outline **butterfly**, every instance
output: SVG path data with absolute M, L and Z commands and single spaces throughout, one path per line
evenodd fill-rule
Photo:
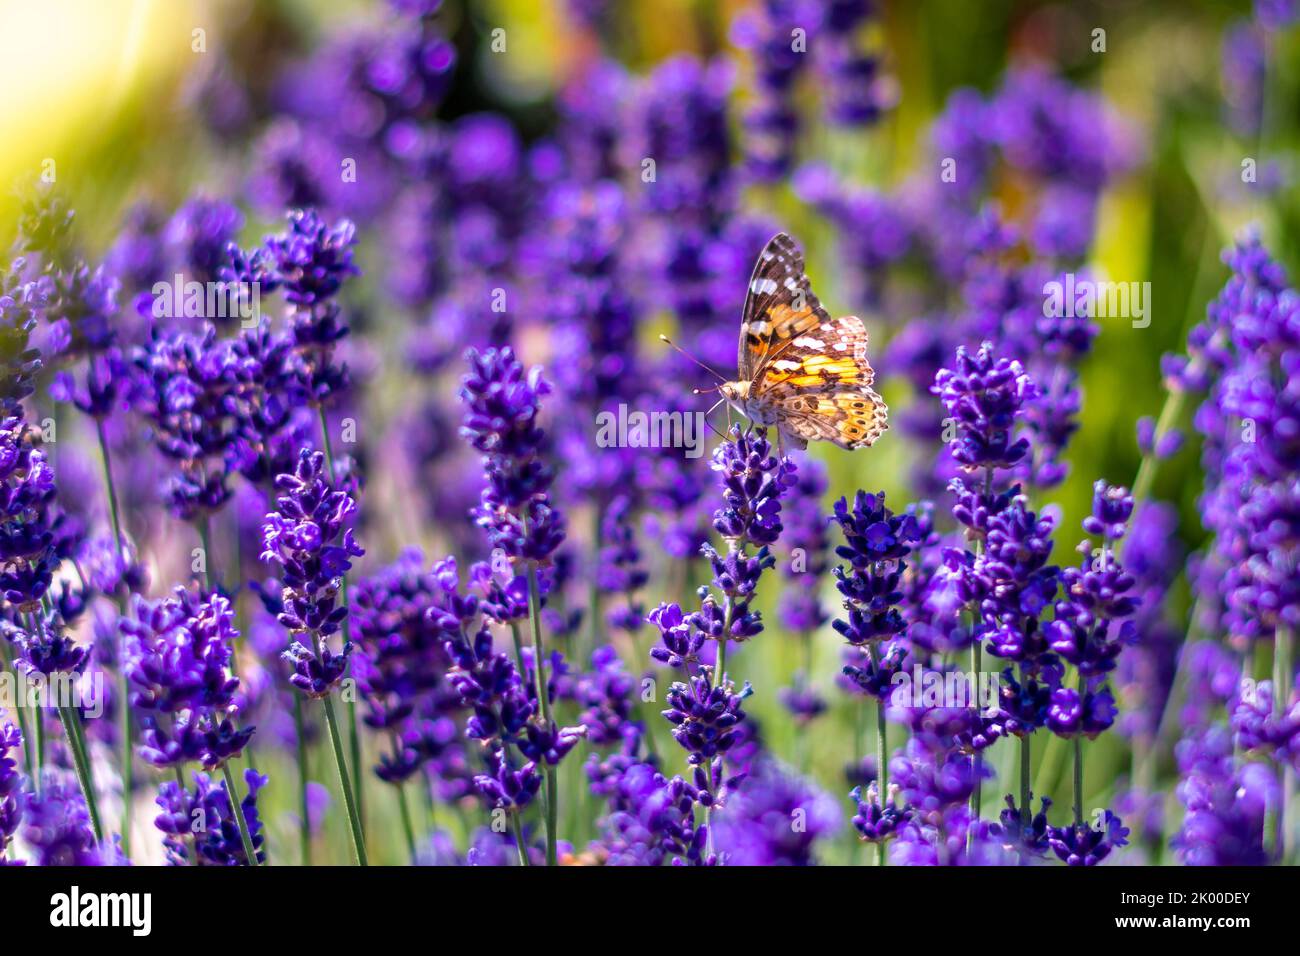
M 872 388 L 875 374 L 867 358 L 867 331 L 856 315 L 831 319 L 810 287 L 801 250 L 790 236 L 780 232 L 767 243 L 757 259 L 748 288 L 741 321 L 737 381 L 724 382 L 718 388 L 724 400 L 753 423 L 776 427 L 779 440 L 803 450 L 810 440 L 825 440 L 847 449 L 871 446 L 887 428 L 887 405 Z

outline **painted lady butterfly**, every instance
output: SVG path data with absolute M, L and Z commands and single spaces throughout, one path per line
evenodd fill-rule
M 756 424 L 775 426 L 780 439 L 801 450 L 809 440 L 825 440 L 847 449 L 871 446 L 887 428 L 887 405 L 872 388 L 874 372 L 867 358 L 867 333 L 861 320 L 854 315 L 831 319 L 811 289 L 800 249 L 789 235 L 781 233 L 771 239 L 760 254 L 749 283 L 741 324 L 737 381 L 726 382 L 718 389 L 731 406 Z

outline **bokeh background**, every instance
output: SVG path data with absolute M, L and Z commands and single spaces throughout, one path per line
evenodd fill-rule
M 1178 350 L 1227 275 L 1218 254 L 1243 227 L 1254 223 L 1282 263 L 1300 263 L 1296 172 L 1300 31 L 1271 33 L 1267 69 L 1257 70 L 1241 30 L 1254 14 L 1249 2 L 933 2 L 880 2 L 858 39 L 878 59 L 880 116 L 860 128 L 830 128 L 809 108 L 790 173 L 741 190 L 740 206 L 789 232 L 806 246 L 813 285 L 831 312 L 861 314 L 869 329 L 883 394 L 898 409 L 914 400 L 908 369 L 889 365 L 890 343 L 918 313 L 928 278 L 923 272 L 863 300 L 861 279 L 845 267 L 843 231 L 810 202 L 797 170 L 821 163 L 843 181 L 888 197 L 937 167 L 931 130 L 955 91 L 967 87 L 993 96 L 1010 70 L 1038 65 L 1103 99 L 1124 131 L 1109 143 L 1127 159 L 1101 190 L 1082 268 L 1118 280 L 1152 283 L 1151 325 L 1106 319 L 1081 368 L 1084 413 L 1068 451 L 1069 477 L 1050 495 L 1060 517 L 1057 561 L 1067 562 L 1096 477 L 1130 485 L 1141 457 L 1134 434 L 1139 417 L 1159 415 L 1168 395 L 1159 371 L 1162 353 Z M 273 197 L 288 154 L 324 150 L 326 167 L 346 154 L 338 143 L 315 144 L 291 123 L 315 110 L 316 130 L 351 121 L 353 103 L 328 101 L 332 86 L 312 83 L 310 68 L 344 69 L 320 52 L 392 30 L 398 16 L 384 3 L 287 0 L 201 3 L 187 0 L 6 0 L 0 4 L 0 184 L 0 234 L 13 235 L 20 211 L 20 189 L 46 171 L 75 214 L 78 239 L 93 257 L 106 254 L 132 210 L 145 203 L 166 213 L 196 194 L 229 198 L 244 210 L 240 244 L 252 244 L 283 222 Z M 754 3 L 663 0 L 447 2 L 436 12 L 437 31 L 454 50 L 454 63 L 426 119 L 442 130 L 488 110 L 508 120 L 520 157 L 554 138 L 573 86 L 597 101 L 681 54 L 715 59 L 733 73 L 725 92 L 738 145 L 755 78 L 734 24 Z M 396 306 L 389 292 L 395 201 L 337 203 L 358 224 L 360 278 L 348 294 L 360 337 L 351 359 L 361 373 L 360 426 L 372 436 L 367 561 L 385 561 L 409 543 L 444 552 L 458 541 L 408 496 L 439 496 L 447 473 L 416 473 L 414 488 L 386 472 L 382 447 L 411 437 L 401 422 L 437 388 L 450 403 L 456 376 L 413 377 L 405 362 L 422 327 L 439 349 L 454 346 L 427 307 Z M 916 443 L 895 429 L 867 453 L 814 447 L 831 470 L 829 501 L 856 488 L 884 489 L 896 503 L 915 499 Z M 835 705 L 810 738 L 809 769 L 837 800 L 844 791 L 840 768 L 853 757 L 853 700 L 830 689 L 838 663 L 837 637 L 827 628 L 817 636 L 813 668 Z M 795 732 L 773 693 L 800 663 L 795 644 L 775 628 L 742 653 L 746 677 L 763 690 L 750 701 L 774 750 L 793 753 Z M 1159 470 L 1152 494 L 1177 506 L 1181 551 L 1190 555 L 1204 542 L 1196 501 L 1202 483 L 1193 439 Z M 1089 752 L 1089 806 L 1107 806 L 1131 764 L 1125 741 L 1111 734 Z M 526 358 L 549 366 L 566 361 L 547 333 L 544 314 L 520 316 L 518 341 Z M 273 856 L 292 855 L 291 788 L 271 788 L 266 795 Z M 989 196 L 1011 213 L 1032 203 L 1032 186 L 1013 168 L 994 177 Z M 648 300 L 636 334 L 647 355 L 657 348 L 655 334 L 677 326 L 672 309 Z M 344 859 L 342 819 L 334 814 L 321 841 L 323 858 Z M 1061 752 L 1057 770 L 1043 777 L 1047 792 L 1068 806 L 1068 771 Z M 89 452 L 74 439 L 54 445 L 56 472 Z M 182 560 L 161 547 L 152 554 L 157 580 L 166 582 Z M 399 840 L 376 827 L 377 858 L 400 859 Z M 1179 579 L 1167 608 L 1175 621 L 1188 615 L 1186 583 Z M 357 194 L 383 174 L 361 157 Z M 571 836 L 580 847 L 595 831 L 575 814 Z M 1261 184 L 1242 184 L 1242 161 L 1256 160 Z M 854 849 L 843 834 L 826 859 L 848 860 Z M 618 83 L 594 70 L 607 61 L 617 65 Z M 123 494 L 141 504 L 152 490 L 135 486 Z M 496 29 L 505 30 L 506 51 L 491 49 Z M 1105 30 L 1105 52 L 1093 51 L 1096 28 Z M 394 812 L 378 787 L 377 815 Z M 660 599 L 657 577 L 645 591 L 651 605 Z M 804 78 L 803 98 L 816 98 L 815 80 Z M 626 163 L 623 183 L 635 183 L 637 168 Z M 278 754 L 264 759 L 274 780 Z M 457 840 L 465 823 L 446 823 Z M 303 136 L 286 148 L 276 137 Z M 314 87 L 327 101 L 307 103 Z

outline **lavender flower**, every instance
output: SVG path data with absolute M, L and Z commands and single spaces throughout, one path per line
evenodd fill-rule
M 51 775 L 46 778 L 39 789 L 26 795 L 21 830 L 22 839 L 32 848 L 36 866 L 94 866 L 117 865 L 121 862 L 110 847 L 103 846 L 96 840 L 84 799 L 75 786 L 70 786 Z
M 201 596 L 190 590 L 176 587 L 171 598 L 153 603 L 135 595 L 133 619 L 123 618 L 120 625 L 126 648 L 125 672 L 130 704 L 141 716 L 140 755 L 153 766 L 164 768 L 197 761 L 214 770 L 241 754 L 254 734 L 255 727 L 236 728 L 235 692 L 240 683 L 232 674 L 234 641 L 238 634 L 230 601 L 220 595 Z
M 169 865 L 182 865 L 195 862 L 193 854 L 197 854 L 197 865 L 234 866 L 249 865 L 225 783 L 214 783 L 206 773 L 193 773 L 194 790 L 183 789 L 178 782 L 165 781 L 155 802 L 163 811 L 155 818 L 154 825 L 165 835 L 163 843 Z M 246 823 L 256 854 L 255 864 L 265 863 L 263 827 L 258 813 L 257 794 L 269 781 L 249 768 L 244 775 L 248 791 L 239 804 L 239 811 Z
M 22 735 L 15 725 L 6 722 L 0 725 L 0 867 L 10 862 L 8 854 L 10 842 L 17 831 L 22 818 L 24 797 L 22 788 L 23 778 L 17 769 L 17 762 L 13 754 L 23 743 Z
M 295 640 L 282 657 L 295 669 L 290 681 L 312 699 L 329 694 L 346 672 L 352 645 L 346 642 L 340 655 L 333 652 L 327 639 L 338 631 L 349 610 L 337 602 L 341 579 L 351 568 L 351 559 L 365 553 L 354 540 L 351 522 L 357 506 L 347 491 L 339 489 L 324 476 L 324 455 L 303 449 L 294 472 L 277 476 L 276 487 L 283 493 L 277 500 L 277 510 L 267 514 L 264 526 L 262 560 L 281 565 L 283 609 L 277 619 L 293 634 L 307 635 L 312 645 Z
M 542 397 L 551 391 L 537 367 L 526 373 L 510 348 L 468 354 L 471 370 L 463 384 L 461 394 L 467 410 L 461 434 L 483 457 L 486 486 L 475 518 L 487 533 L 489 545 L 513 558 L 543 561 L 550 557 L 564 539 L 564 516 L 550 506 L 549 490 L 554 474 L 541 458 L 543 433 L 537 422 Z

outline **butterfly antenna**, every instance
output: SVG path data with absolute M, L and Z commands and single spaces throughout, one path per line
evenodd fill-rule
M 709 415 L 721 405 L 726 399 L 724 397 L 716 402 L 706 411 L 704 421 L 723 441 L 729 440 L 727 435 L 718 430 L 709 420 Z M 700 391 L 696 390 L 697 394 Z
M 709 366 L 693 356 L 670 340 L 666 335 L 660 334 L 659 338 L 665 343 L 691 361 L 713 375 L 721 382 L 728 381 L 725 377 Z

